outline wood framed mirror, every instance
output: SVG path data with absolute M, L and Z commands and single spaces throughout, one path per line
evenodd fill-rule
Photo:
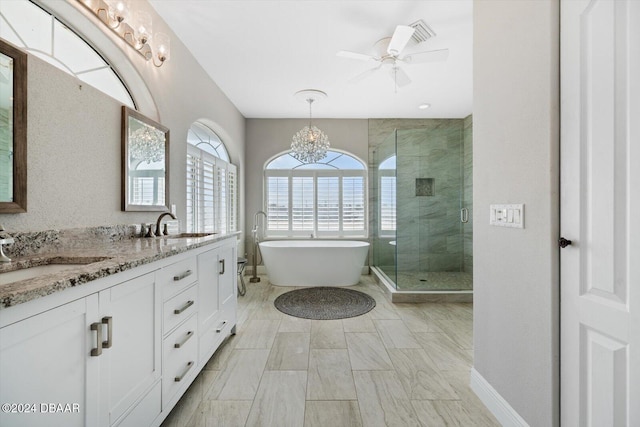
M 122 110 L 122 211 L 169 211 L 169 129 L 137 112 L 123 105 Z
M 14 46 L 0 39 L 0 213 L 22 213 L 27 211 L 27 54 Z

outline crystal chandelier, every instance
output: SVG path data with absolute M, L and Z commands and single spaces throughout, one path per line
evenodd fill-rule
M 309 124 L 295 134 L 292 139 L 291 148 L 291 155 L 298 160 L 304 163 L 315 163 L 327 156 L 326 155 L 327 151 L 330 146 L 329 139 L 320 129 L 312 125 L 312 104 L 320 97 L 326 97 L 326 93 L 316 90 L 304 90 L 296 93 L 296 97 L 304 97 L 304 100 L 309 103 L 309 115 L 310 117 Z
M 163 132 L 146 125 L 143 126 L 130 133 L 129 138 L 130 143 L 129 154 L 132 159 L 144 161 L 148 164 L 158 162 L 163 160 L 164 156 L 165 137 Z

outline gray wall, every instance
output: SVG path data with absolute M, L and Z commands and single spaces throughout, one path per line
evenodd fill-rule
M 247 166 L 245 171 L 246 189 L 246 206 L 247 214 L 245 224 L 246 230 L 250 231 L 253 226 L 253 216 L 256 211 L 263 210 L 263 174 L 265 163 L 272 158 L 290 149 L 291 139 L 294 134 L 308 124 L 308 119 L 246 119 L 246 134 Z M 330 140 L 331 148 L 349 152 L 357 157 L 367 164 L 368 154 L 368 131 L 366 119 L 313 119 L 313 124 L 327 134 Z M 249 232 L 246 238 L 245 251 L 250 258 L 252 254 L 251 236 Z
M 558 299 L 558 239 L 559 183 L 558 172 L 559 144 L 559 0 L 523 0 L 519 1 L 479 0 L 474 2 L 474 105 L 473 109 L 474 217 L 474 369 L 532 426 L 546 427 L 558 425 L 559 403 L 558 366 L 559 348 Z M 525 229 L 514 229 L 489 226 L 489 204 L 525 203 Z
M 32 231 L 94 226 L 109 224 L 131 224 L 156 220 L 157 213 L 120 212 L 120 132 L 121 120 L 120 103 L 39 59 L 29 54 L 28 61 L 28 212 L 21 214 L 2 214 L 0 220 L 8 231 Z M 244 194 L 245 119 L 208 76 L 177 37 L 170 32 L 148 4 L 140 2 L 153 16 L 155 30 L 167 32 L 171 38 L 171 59 L 159 69 L 147 62 L 133 49 L 125 45 L 118 46 L 90 21 L 67 2 L 48 1 L 50 8 L 60 8 L 67 21 L 97 45 L 106 45 L 106 56 L 118 67 L 138 75 L 153 99 L 140 99 L 141 112 L 159 121 L 171 130 L 170 169 L 170 202 L 177 205 L 178 218 L 185 219 L 186 137 L 188 128 L 196 120 L 205 120 L 220 134 L 229 150 L 232 162 L 239 166 L 240 195 Z M 244 224 L 244 201 L 240 199 L 240 224 Z

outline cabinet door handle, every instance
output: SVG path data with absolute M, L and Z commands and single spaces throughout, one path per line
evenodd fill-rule
M 222 267 L 221 268 L 220 275 L 224 275 L 225 271 L 225 259 L 220 260 L 218 261 L 220 262 Z
M 187 363 L 187 367 L 181 375 L 175 377 L 174 380 L 176 382 L 180 382 L 187 374 L 192 367 L 194 363 L 194 362 L 191 361 Z
M 179 281 L 191 275 L 192 274 L 192 270 L 186 270 L 186 271 L 174 276 L 173 279 L 175 281 Z
M 174 348 L 181 348 L 193 335 L 193 331 L 188 331 L 185 338 L 180 342 L 174 344 Z
M 113 323 L 112 318 L 111 316 L 107 316 L 102 318 L 102 324 L 106 324 L 107 326 L 107 340 L 102 342 L 102 348 L 111 348 L 113 343 L 112 337 L 113 329 Z
M 180 314 L 184 311 L 190 307 L 194 304 L 194 300 L 190 300 L 181 308 L 180 309 L 176 309 L 174 310 L 174 314 Z
M 103 344 L 102 337 L 102 323 L 93 323 L 89 326 L 92 331 L 96 331 L 97 337 L 97 347 L 92 349 L 90 355 L 93 356 L 100 356 L 102 353 L 102 348 Z
M 226 325 L 227 321 L 225 320 L 226 321 L 222 321 L 222 323 L 216 328 L 216 332 L 219 333 L 221 332 L 225 325 Z

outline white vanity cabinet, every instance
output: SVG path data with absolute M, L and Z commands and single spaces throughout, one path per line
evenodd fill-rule
M 48 426 L 55 425 L 76 426 L 90 425 L 101 426 L 150 424 L 160 412 L 160 337 L 159 294 L 156 286 L 154 273 L 149 273 L 33 316 L 0 329 L 0 401 L 20 405 L 15 413 L 0 411 L 0 426 Z M 136 412 L 133 405 L 143 402 L 145 410 Z M 31 404 L 33 413 L 24 413 L 26 403 Z M 130 422 L 123 424 L 119 423 L 126 418 Z M 143 424 L 132 423 L 135 419 Z
M 162 392 L 162 407 L 164 411 L 169 411 L 197 374 L 198 351 L 197 344 L 198 340 L 197 317 L 200 299 L 198 293 L 198 278 L 196 254 L 164 268 L 160 272 L 163 297 L 163 369 Z
M 160 326 L 161 322 L 160 293 L 156 278 L 163 270 L 159 270 L 128 281 L 100 292 L 99 299 L 100 319 L 105 325 L 102 338 L 107 344 L 103 346 L 102 355 L 96 358 L 100 360 L 100 416 L 99 426 L 138 426 L 149 425 L 160 412 L 161 346 Z
M 202 366 L 205 364 L 226 336 L 235 333 L 237 293 L 236 281 L 237 249 L 234 241 L 228 241 L 218 247 L 204 252 L 198 255 L 198 275 L 200 304 L 198 314 L 198 323 L 200 338 L 199 342 L 200 346 L 199 357 Z
M 0 412 L 0 426 L 50 426 L 56 424 L 70 427 L 96 425 L 98 420 L 99 374 L 99 361 L 97 357 L 91 357 L 90 353 L 96 339 L 96 332 L 90 333 L 90 325 L 99 320 L 98 295 L 91 295 L 18 322 L 0 329 L 0 403 L 11 405 Z M 69 413 L 48 413 L 48 403 L 73 404 Z
M 1 310 L 0 315 L 0 404 L 9 403 L 0 412 L 0 426 L 73 426 L 126 427 L 159 426 L 227 335 L 235 332 L 236 314 L 236 236 L 230 237 L 112 275 Z

